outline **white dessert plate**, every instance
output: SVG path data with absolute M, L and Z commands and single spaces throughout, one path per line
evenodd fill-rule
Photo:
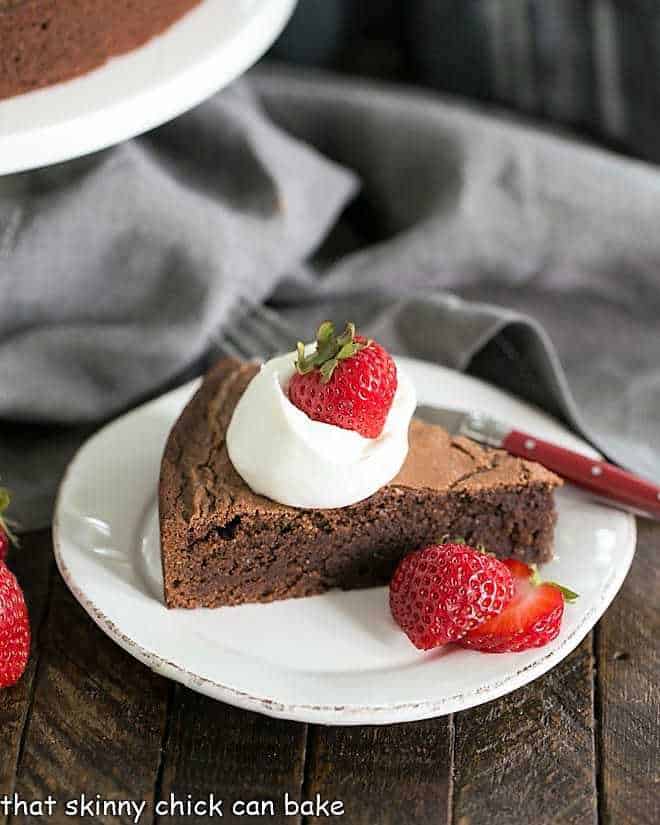
M 0 101 L 0 175 L 31 169 L 74 158 L 109 146 L 152 129 L 193 107 L 240 75 L 264 53 L 280 33 L 296 5 L 296 0 L 205 0 L 165 32 L 133 52 L 114 58 L 98 69 L 78 78 L 33 92 Z
M 325 724 L 391 723 L 425 718 L 458 711 L 495 699 L 535 679 L 562 660 L 584 638 L 615 596 L 632 562 L 635 544 L 635 522 L 633 516 L 594 502 L 573 488 L 559 491 L 556 558 L 543 569 L 543 574 L 580 592 L 579 601 L 567 606 L 560 636 L 547 647 L 518 654 L 485 655 L 451 646 L 426 654 L 416 651 L 390 618 L 387 588 L 329 593 L 318 597 L 210 610 L 166 610 L 162 600 L 156 496 L 160 460 L 168 432 L 197 385 L 195 381 L 157 399 L 110 424 L 87 442 L 72 461 L 60 488 L 54 524 L 55 550 L 58 566 L 72 592 L 92 618 L 109 636 L 148 667 L 193 689 L 236 706 L 282 718 Z M 416 385 L 420 403 L 487 410 L 523 429 L 595 457 L 596 453 L 548 416 L 487 384 L 461 374 L 420 361 L 398 359 Z

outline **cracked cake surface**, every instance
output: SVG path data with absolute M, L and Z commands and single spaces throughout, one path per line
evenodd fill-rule
M 553 491 L 562 481 L 539 465 L 449 434 L 442 428 L 414 419 L 410 427 L 410 450 L 401 471 L 390 483 L 362 502 L 333 510 L 296 509 L 254 493 L 236 472 L 227 453 L 224 436 L 236 404 L 259 366 L 225 358 L 210 371 L 170 432 L 162 462 L 159 493 L 160 524 L 165 600 L 168 607 L 213 607 L 318 594 L 334 587 L 349 589 L 386 584 L 402 555 L 446 535 L 459 536 L 473 544 L 482 544 L 499 556 L 516 556 L 530 563 L 547 561 L 551 556 L 555 519 Z

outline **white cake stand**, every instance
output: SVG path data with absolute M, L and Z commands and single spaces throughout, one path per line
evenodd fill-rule
M 296 0 L 204 0 L 201 4 L 164 33 L 136 51 L 113 59 L 104 66 L 80 78 L 0 102 L 0 176 L 68 160 L 110 146 L 160 125 L 196 105 L 240 75 L 260 57 L 278 36 L 296 6 Z

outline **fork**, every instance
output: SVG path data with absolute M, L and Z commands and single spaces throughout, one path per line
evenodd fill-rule
M 294 349 L 297 341 L 296 334 L 292 327 L 283 320 L 277 312 L 263 305 L 254 305 L 242 297 L 232 320 L 227 322 L 213 339 L 209 358 L 214 359 L 228 355 L 244 360 L 264 360 L 276 354 Z

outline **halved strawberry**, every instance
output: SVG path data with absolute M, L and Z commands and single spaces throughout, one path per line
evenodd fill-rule
M 498 616 L 488 620 L 466 634 L 458 643 L 464 647 L 491 653 L 518 652 L 543 646 L 556 638 L 560 630 L 565 601 L 572 601 L 578 597 L 574 592 L 552 582 L 541 582 L 537 569 L 515 559 L 508 559 L 503 562 L 511 573 L 514 583 L 513 597 Z

